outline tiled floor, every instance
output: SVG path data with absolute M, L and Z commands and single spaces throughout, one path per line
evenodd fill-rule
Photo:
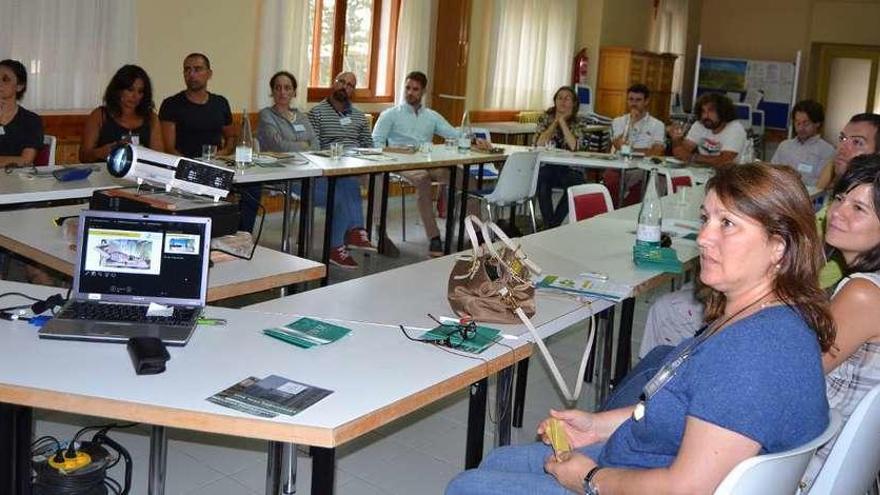
M 337 452 L 336 492 L 343 495 L 404 494 L 440 494 L 449 480 L 463 469 L 467 413 L 467 392 L 462 391 L 339 448 Z M 170 432 L 166 494 L 220 495 L 264 494 L 266 462 L 265 442 L 176 430 Z M 346 272 L 333 268 L 331 274 L 335 282 L 427 258 L 427 241 L 420 225 L 410 220 L 407 231 L 408 243 L 400 242 L 399 211 L 395 211 L 396 201 L 392 201 L 388 231 L 402 252 L 400 258 L 356 255 L 363 268 L 354 272 Z M 523 429 L 513 429 L 513 443 L 533 441 L 536 424 L 545 417 L 549 407 L 562 407 L 563 403 L 541 359 L 531 359 Z M 134 462 L 132 495 L 146 494 L 149 444 L 148 427 L 138 426 L 111 432 L 110 436 L 129 449 Z M 550 338 L 549 347 L 570 384 L 575 380 L 580 350 L 584 346 L 585 328 L 584 324 Z M 81 426 L 107 423 L 102 419 L 43 411 L 37 411 L 36 435 L 50 434 L 68 440 Z M 299 493 L 309 493 L 311 460 L 303 449 L 298 456 L 297 483 Z M 267 246 L 276 246 L 279 238 L 279 215 L 271 215 L 263 235 Z M 638 341 L 649 300 L 637 300 L 634 330 Z M 589 409 L 594 408 L 593 387 L 586 386 L 578 407 Z M 487 419 L 486 452 L 491 449 L 494 439 L 491 417 Z M 408 219 L 418 216 L 411 196 L 408 201 Z M 122 468 L 117 465 L 112 474 L 118 481 L 123 479 Z M 489 392 L 490 402 L 494 402 L 494 385 Z M 237 304 L 250 302 L 238 299 Z M 319 217 L 315 225 L 323 224 Z

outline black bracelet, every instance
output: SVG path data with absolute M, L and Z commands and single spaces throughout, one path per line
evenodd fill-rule
M 592 484 L 592 480 L 601 468 L 601 467 L 597 465 L 592 468 L 587 474 L 584 478 L 585 495 L 599 495 L 598 489 Z

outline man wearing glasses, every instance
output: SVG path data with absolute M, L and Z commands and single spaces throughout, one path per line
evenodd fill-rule
M 364 112 L 352 106 L 351 100 L 356 88 L 356 76 L 350 72 L 343 72 L 334 79 L 331 94 L 309 111 L 309 119 L 313 128 L 318 136 L 321 149 L 326 150 L 334 143 L 340 143 L 345 147 L 373 147 L 373 141 Z M 371 243 L 364 227 L 364 218 L 359 181 L 353 177 L 342 177 L 337 180 L 334 200 L 333 221 L 331 227 L 331 251 L 329 259 L 330 263 L 344 269 L 356 269 L 358 265 L 348 250 L 376 251 L 376 247 Z M 326 179 L 321 179 L 316 182 L 316 201 L 321 202 L 326 195 Z
M 853 157 L 877 152 L 877 146 L 880 141 L 880 114 L 870 113 L 863 113 L 854 115 L 840 133 L 835 156 L 824 168 L 815 186 L 822 190 L 831 190 L 837 180 L 847 171 L 849 162 Z

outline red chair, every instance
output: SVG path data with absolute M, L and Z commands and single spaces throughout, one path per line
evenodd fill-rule
M 569 210 L 569 223 L 573 223 L 590 218 L 594 216 L 615 210 L 608 190 L 603 184 L 591 183 L 569 187 L 567 191 Z
M 673 194 L 677 192 L 680 187 L 693 187 L 696 183 L 696 182 L 691 171 L 684 169 L 671 169 L 663 171 L 659 171 L 660 175 L 665 178 L 665 191 L 671 191 Z M 664 195 L 662 191 L 660 191 L 660 195 Z
M 34 159 L 34 166 L 50 166 L 55 165 L 56 137 L 51 135 L 44 135 L 44 145 L 39 149 L 35 158 Z

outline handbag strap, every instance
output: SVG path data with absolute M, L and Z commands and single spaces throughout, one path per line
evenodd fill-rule
M 527 255 L 522 250 L 520 245 L 514 245 L 513 241 L 508 237 L 496 223 L 490 221 L 481 223 L 482 230 L 484 238 L 487 240 L 486 244 L 487 248 L 496 260 L 503 263 L 503 260 L 491 240 L 490 231 L 517 257 L 519 261 L 533 273 L 537 275 L 541 273 L 542 269 L 535 263 L 529 259 Z
M 484 238 L 488 243 L 489 239 L 485 237 L 485 227 L 482 221 L 476 215 L 468 215 L 465 219 L 464 226 L 467 234 L 471 241 L 471 246 L 474 258 L 478 258 L 482 253 L 481 252 L 484 248 L 481 247 L 477 237 L 475 225 L 483 232 Z
M 529 318 L 521 308 L 517 307 L 514 311 L 533 337 L 535 343 L 538 347 L 541 354 L 550 368 L 553 377 L 563 394 L 566 400 L 572 403 L 576 402 L 580 396 L 587 363 L 592 350 L 596 332 L 596 326 L 595 315 L 591 310 L 589 331 L 587 341 L 576 377 L 574 391 L 572 392 L 567 385 L 555 361 L 546 345 Z

